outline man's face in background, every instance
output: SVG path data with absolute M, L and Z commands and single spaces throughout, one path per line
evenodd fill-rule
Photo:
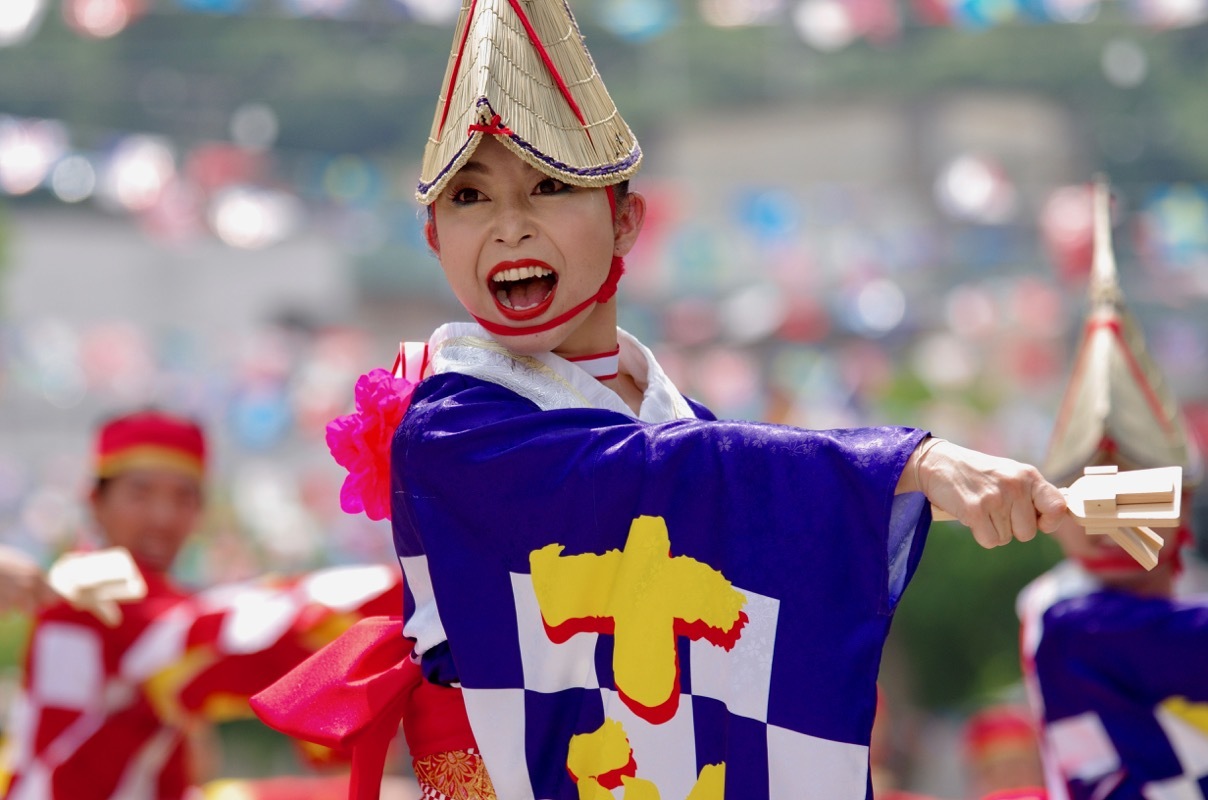
M 169 571 L 186 539 L 197 527 L 202 510 L 202 487 L 193 475 L 168 469 L 139 469 L 129 471 L 104 480 L 95 488 L 90 499 L 93 514 L 108 545 L 126 547 L 141 568 L 160 572 Z

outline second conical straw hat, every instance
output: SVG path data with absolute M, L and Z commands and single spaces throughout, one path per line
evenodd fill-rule
M 424 158 L 416 196 L 424 205 L 432 202 L 450 178 L 470 159 L 483 135 L 494 134 L 518 156 L 542 172 L 573 185 L 599 187 L 620 183 L 638 170 L 642 156 L 637 140 L 618 112 L 601 79 L 565 0 L 463 0 L 450 58 Z
M 1083 474 L 1083 467 L 1111 463 L 1126 469 L 1182 465 L 1185 483 L 1196 483 L 1200 470 L 1198 454 L 1187 438 L 1179 408 L 1146 348 L 1142 333 L 1125 306 L 1119 285 L 1110 227 L 1110 192 L 1105 180 L 1099 179 L 1094 192 L 1095 250 L 1089 290 L 1090 306 L 1072 373 L 1053 431 L 1043 471 L 1052 482 L 1065 486 Z

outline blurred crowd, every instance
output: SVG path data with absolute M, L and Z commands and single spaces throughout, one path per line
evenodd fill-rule
M 229 113 L 227 140 L 190 141 L 153 131 L 105 131 L 85 119 L 12 113 L 0 98 L 0 502 L 0 540 L 42 564 L 99 535 L 88 514 L 90 431 L 107 414 L 154 402 L 202 419 L 212 438 L 213 464 L 200 532 L 184 546 L 174 572 L 184 584 L 198 586 L 341 564 L 394 563 L 389 525 L 339 511 L 340 470 L 326 453 L 324 425 L 349 409 L 357 375 L 392 363 L 399 340 L 424 338 L 436 323 L 462 316 L 424 245 L 409 182 L 415 165 L 377 154 L 276 149 L 279 119 L 270 102 L 241 103 Z M 627 308 L 620 324 L 650 344 L 676 384 L 721 415 L 823 428 L 881 423 L 912 423 L 984 451 L 1035 462 L 1044 456 L 1084 311 L 1092 241 L 1090 173 L 1105 158 L 1126 165 L 1136 143 L 1124 136 L 1089 136 L 1072 113 L 1038 91 L 948 88 L 923 111 L 873 94 L 796 108 L 754 107 L 732 115 L 708 109 L 665 121 L 643 138 L 655 165 L 635 182 L 650 201 L 648 224 L 620 288 Z M 1194 175 L 1167 174 L 1119 181 L 1115 219 L 1121 284 L 1201 449 L 1208 446 L 1208 190 Z M 975 31 L 1001 25 L 1091 23 L 1102 8 L 1097 0 L 1033 1 L 701 0 L 695 8 L 704 24 L 722 31 L 791 19 L 794 34 L 817 53 L 894 42 L 920 25 Z M 953 775 L 923 775 L 907 698 L 889 697 L 873 757 L 880 798 L 926 782 L 968 798 L 1040 783 L 1034 728 L 1010 705 L 948 718 L 946 743 L 964 742 L 947 760 Z M 63 0 L 0 1 L 0 49 L 30 42 L 58 15 L 75 35 L 102 43 L 158 13 L 296 18 L 450 25 L 456 4 L 431 0 L 293 0 L 261 4 L 231 0 Z M 596 24 L 628 44 L 654 44 L 681 22 L 681 4 L 667 0 L 599 0 L 589 13 Z M 1124 5 L 1134 23 L 1155 30 L 1201 25 L 1208 15 L 1204 0 L 1139 0 Z M 1101 77 L 1120 92 L 1141 86 L 1150 67 L 1138 44 L 1124 36 L 1102 48 Z M 151 111 L 173 103 L 183 76 L 163 70 L 144 76 L 132 92 Z M 797 157 L 766 164 L 760 154 L 789 150 Z

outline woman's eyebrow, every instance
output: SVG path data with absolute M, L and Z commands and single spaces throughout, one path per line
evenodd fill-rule
M 461 167 L 459 171 L 465 173 L 465 172 L 482 174 L 489 174 L 491 171 L 487 165 L 481 162 L 471 160 Z

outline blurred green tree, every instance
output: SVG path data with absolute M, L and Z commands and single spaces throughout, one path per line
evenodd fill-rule
M 917 574 L 905 593 L 895 617 L 888 647 L 898 649 L 908 674 L 904 681 L 919 704 L 932 709 L 967 707 L 990 698 L 1020 679 L 1019 625 L 1013 600 L 1026 583 L 1060 560 L 1060 549 L 1051 538 L 1040 533 L 1032 543 L 1015 542 L 992 551 L 981 548 L 966 529 L 952 522 L 933 525 Z

